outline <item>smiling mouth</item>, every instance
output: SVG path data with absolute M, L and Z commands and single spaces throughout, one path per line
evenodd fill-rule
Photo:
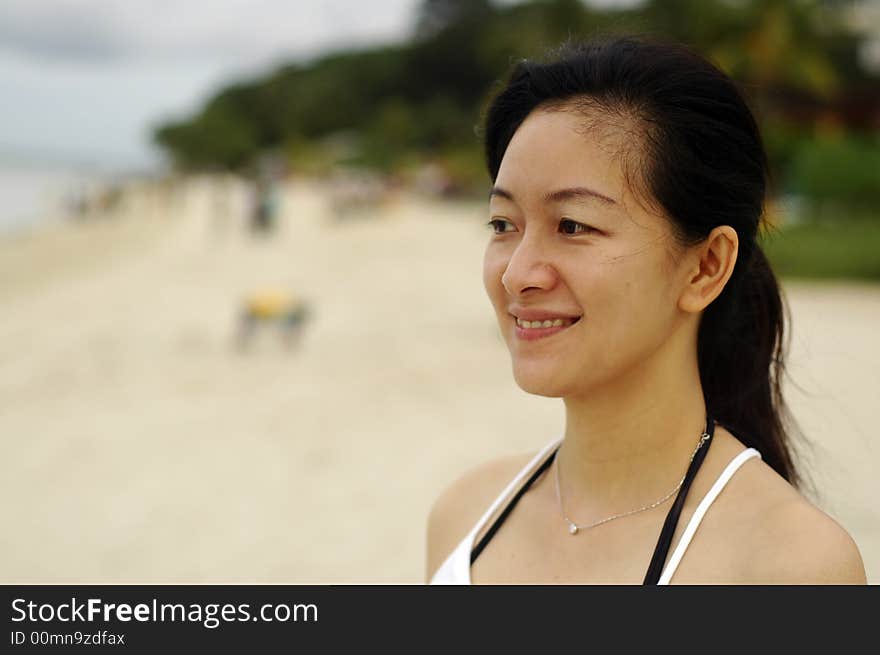
M 561 318 L 547 319 L 539 321 L 526 321 L 514 316 L 514 331 L 517 338 L 524 341 L 533 341 L 546 338 L 564 331 L 573 325 L 579 322 L 581 317 L 569 318 L 571 317 Z
M 530 321 L 521 319 L 514 316 L 517 327 L 529 330 L 564 327 L 568 327 L 579 321 L 581 317 L 577 317 L 571 318 L 569 317 Z

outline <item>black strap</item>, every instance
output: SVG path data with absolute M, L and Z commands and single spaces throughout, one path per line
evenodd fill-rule
M 473 550 L 470 557 L 471 566 L 494 535 L 525 493 L 539 476 L 549 467 L 556 455 L 558 446 L 547 459 L 533 474 L 513 498 L 502 513 L 498 517 Z
M 714 420 L 707 416 L 707 423 L 706 432 L 708 436 L 705 442 L 701 443 L 691 462 L 675 500 L 667 515 L 644 580 L 643 585 L 656 585 L 660 578 L 677 525 L 689 488 L 707 453 L 713 437 L 715 424 Z
M 643 584 L 656 584 L 660 577 L 689 488 L 707 453 L 714 434 L 715 421 L 707 414 L 706 441 L 701 443 L 691 462 L 675 500 L 666 518 Z M 474 563 L 522 497 L 535 481 L 552 463 L 558 451 L 558 446 L 518 491 L 472 551 L 470 557 L 470 565 Z

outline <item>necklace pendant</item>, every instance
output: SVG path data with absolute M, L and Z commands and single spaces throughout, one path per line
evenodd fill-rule
M 576 535 L 579 529 L 577 525 L 573 523 L 569 523 L 569 527 L 568 530 L 571 535 Z

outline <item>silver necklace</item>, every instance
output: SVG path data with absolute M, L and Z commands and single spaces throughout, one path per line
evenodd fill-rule
M 568 531 L 571 535 L 575 535 L 581 530 L 592 528 L 610 521 L 628 516 L 654 508 L 660 505 L 672 497 L 681 487 L 687 475 L 687 472 L 674 488 L 667 494 L 660 499 L 648 505 L 623 513 L 614 515 L 589 524 L 577 524 L 568 517 L 565 512 L 561 495 L 559 473 L 559 459 L 557 455 L 555 463 L 556 493 L 562 516 L 568 527 Z M 692 462 L 698 451 L 709 438 L 708 432 L 703 432 L 697 445 L 690 458 L 690 462 Z

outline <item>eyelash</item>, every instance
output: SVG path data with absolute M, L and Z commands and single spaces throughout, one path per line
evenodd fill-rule
M 596 229 L 588 225 L 569 219 L 560 219 L 560 226 L 564 223 L 569 223 L 573 225 L 583 229 L 573 232 L 566 232 L 566 234 L 575 234 L 592 233 L 597 231 Z
M 572 235 L 578 234 L 593 233 L 599 231 L 585 224 L 565 218 L 560 220 L 560 226 L 564 223 L 569 223 L 584 229 L 574 232 L 565 232 L 565 234 Z M 503 234 L 506 232 L 499 232 L 497 227 L 495 227 L 495 223 L 503 224 L 505 223 L 510 224 L 510 222 L 502 219 L 491 219 L 486 226 L 493 227 L 495 234 Z

